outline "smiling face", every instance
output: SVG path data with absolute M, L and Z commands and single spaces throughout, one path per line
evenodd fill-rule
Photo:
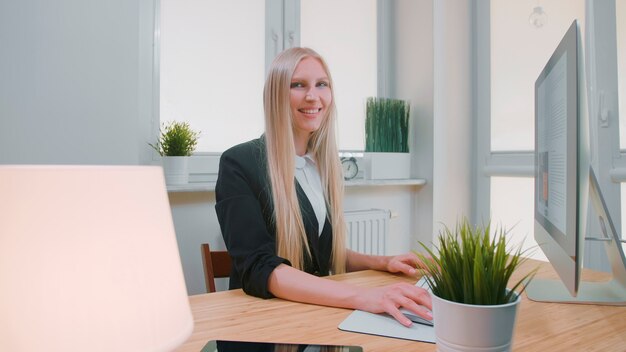
M 332 101 L 332 95 L 329 78 L 320 61 L 312 57 L 306 57 L 299 62 L 294 71 L 290 85 L 290 103 L 293 120 L 293 129 L 296 147 L 296 153 L 299 155 L 305 155 L 309 139 L 312 133 L 318 130 L 328 114 L 328 110 Z

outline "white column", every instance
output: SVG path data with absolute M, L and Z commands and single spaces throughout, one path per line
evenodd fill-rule
M 472 141 L 473 129 L 473 72 L 472 19 L 472 0 L 436 0 L 433 7 L 434 27 L 434 125 L 433 216 L 433 229 L 436 234 L 443 223 L 452 228 L 461 216 L 473 217 L 471 188 L 473 171 L 473 145 Z

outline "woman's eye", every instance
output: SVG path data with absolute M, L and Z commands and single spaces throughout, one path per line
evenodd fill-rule
M 322 81 L 323 82 L 318 82 L 317 86 L 320 87 L 327 87 L 329 86 L 328 82 Z
M 292 88 L 299 88 L 303 87 L 303 84 L 300 82 L 292 82 L 290 86 Z

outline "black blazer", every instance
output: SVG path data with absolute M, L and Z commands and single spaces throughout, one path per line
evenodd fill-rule
M 276 233 L 273 217 L 273 205 L 267 171 L 265 140 L 263 135 L 262 137 L 233 147 L 224 152 L 220 158 L 219 171 L 216 187 L 216 211 L 222 234 L 233 263 L 230 279 L 230 289 L 241 288 L 248 294 L 265 298 L 274 297 L 268 290 L 268 279 L 273 269 L 282 263 L 291 265 L 287 259 L 276 256 Z M 304 271 L 320 276 L 325 276 L 329 274 L 332 239 L 332 230 L 327 217 L 322 233 L 318 235 L 318 222 L 313 209 L 304 191 L 294 178 L 305 229 L 311 251 L 311 257 L 305 254 L 305 264 Z

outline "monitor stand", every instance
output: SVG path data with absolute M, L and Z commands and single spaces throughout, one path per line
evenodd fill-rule
M 578 287 L 577 295 L 573 297 L 563 283 L 559 280 L 551 280 L 534 278 L 526 288 L 528 298 L 534 301 L 565 303 L 626 306 L 626 258 L 618 235 L 610 216 L 593 169 L 589 168 L 589 195 L 598 218 L 604 238 L 598 240 L 605 242 L 605 248 L 612 270 L 612 280 L 601 282 L 589 282 L 581 281 Z
M 542 302 L 565 303 L 607 305 L 626 306 L 626 288 L 615 279 L 605 282 L 581 282 L 579 286 L 577 296 L 573 297 L 561 281 L 535 278 L 526 289 L 527 296 L 530 300 Z

